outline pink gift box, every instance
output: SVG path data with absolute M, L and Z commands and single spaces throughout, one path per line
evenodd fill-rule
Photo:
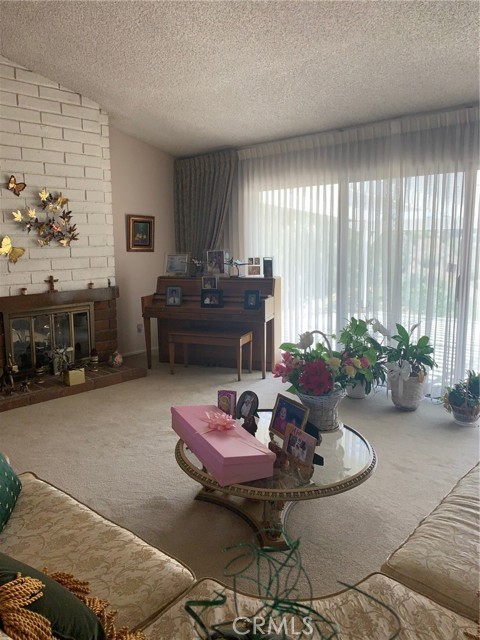
M 224 486 L 273 476 L 273 465 L 276 458 L 275 454 L 242 427 L 237 420 L 234 429 L 224 431 L 212 430 L 208 423 L 206 413 L 220 413 L 218 407 L 211 405 L 202 405 L 198 406 L 187 406 L 171 407 L 173 429 L 202 463 L 220 486 Z

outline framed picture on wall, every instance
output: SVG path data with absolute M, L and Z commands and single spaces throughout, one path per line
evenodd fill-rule
M 154 252 L 154 216 L 144 216 L 127 214 L 126 218 L 127 228 L 126 232 L 127 242 L 127 251 L 147 251 Z

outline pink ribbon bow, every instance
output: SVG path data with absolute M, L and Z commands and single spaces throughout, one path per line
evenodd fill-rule
M 236 425 L 235 419 L 223 412 L 209 412 L 205 412 L 206 418 L 202 418 L 202 421 L 207 422 L 209 430 L 226 431 L 234 429 Z

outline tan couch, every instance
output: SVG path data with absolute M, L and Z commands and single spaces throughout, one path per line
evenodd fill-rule
M 179 561 L 150 546 L 133 534 L 105 519 L 69 496 L 30 473 L 21 474 L 23 488 L 12 516 L 0 536 L 0 550 L 36 568 L 65 571 L 90 582 L 92 593 L 108 600 L 119 613 L 117 621 L 134 629 L 143 629 L 147 640 L 196 640 L 200 638 L 183 606 L 187 600 L 211 598 L 220 590 L 227 598 L 225 605 L 208 609 L 203 617 L 209 624 L 234 618 L 236 613 L 231 589 L 212 579 L 195 580 L 193 573 Z M 380 573 L 370 575 L 357 586 L 395 611 L 401 623 L 400 640 L 465 640 L 464 631 L 475 633 L 478 614 L 479 548 L 479 468 L 478 464 L 454 488 L 433 512 L 424 519 L 404 544 L 387 560 Z M 363 594 L 351 589 L 314 601 L 314 608 L 337 625 L 341 640 L 385 640 L 398 626 L 392 613 Z M 249 595 L 237 594 L 237 605 L 242 616 L 249 616 L 261 608 L 262 602 Z M 8 637 L 0 631 L 0 638 Z

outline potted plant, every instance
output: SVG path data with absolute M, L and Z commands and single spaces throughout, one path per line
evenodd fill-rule
M 443 403 L 445 408 L 448 412 L 453 414 L 454 420 L 457 424 L 474 426 L 478 425 L 480 418 L 480 373 L 477 373 L 473 370 L 468 370 L 466 378 L 447 388 L 443 397 Z
M 411 336 L 419 324 L 414 324 L 408 332 L 401 324 L 396 323 L 397 333 L 391 337 L 397 342 L 396 346 L 388 345 L 385 349 L 387 360 L 387 380 L 392 392 L 392 401 L 396 407 L 403 410 L 412 411 L 417 409 L 423 396 L 423 383 L 427 373 L 427 369 L 437 366 L 432 356 L 434 349 L 430 344 L 428 335 L 421 336 L 416 342 Z
M 281 362 L 276 364 L 273 371 L 275 377 L 281 377 L 283 382 L 289 382 L 291 386 L 286 390 L 296 394 L 304 405 L 309 408 L 309 422 L 319 431 L 333 431 L 339 427 L 337 408 L 338 404 L 345 396 L 347 384 L 352 384 L 359 370 L 365 373 L 369 365 L 366 360 L 351 359 L 345 350 L 337 351 L 332 350 L 329 338 L 322 332 L 318 330 L 302 334 L 298 343 L 284 343 L 279 346 L 283 352 Z M 314 343 L 314 333 L 322 336 L 323 342 Z
M 353 380 L 346 385 L 346 394 L 352 398 L 363 398 L 371 392 L 373 386 L 386 382 L 386 372 L 385 363 L 386 359 L 382 345 L 368 333 L 368 324 L 373 322 L 351 317 L 350 321 L 341 329 L 338 342 L 344 345 L 346 357 L 345 362 L 354 365 L 356 370 Z

